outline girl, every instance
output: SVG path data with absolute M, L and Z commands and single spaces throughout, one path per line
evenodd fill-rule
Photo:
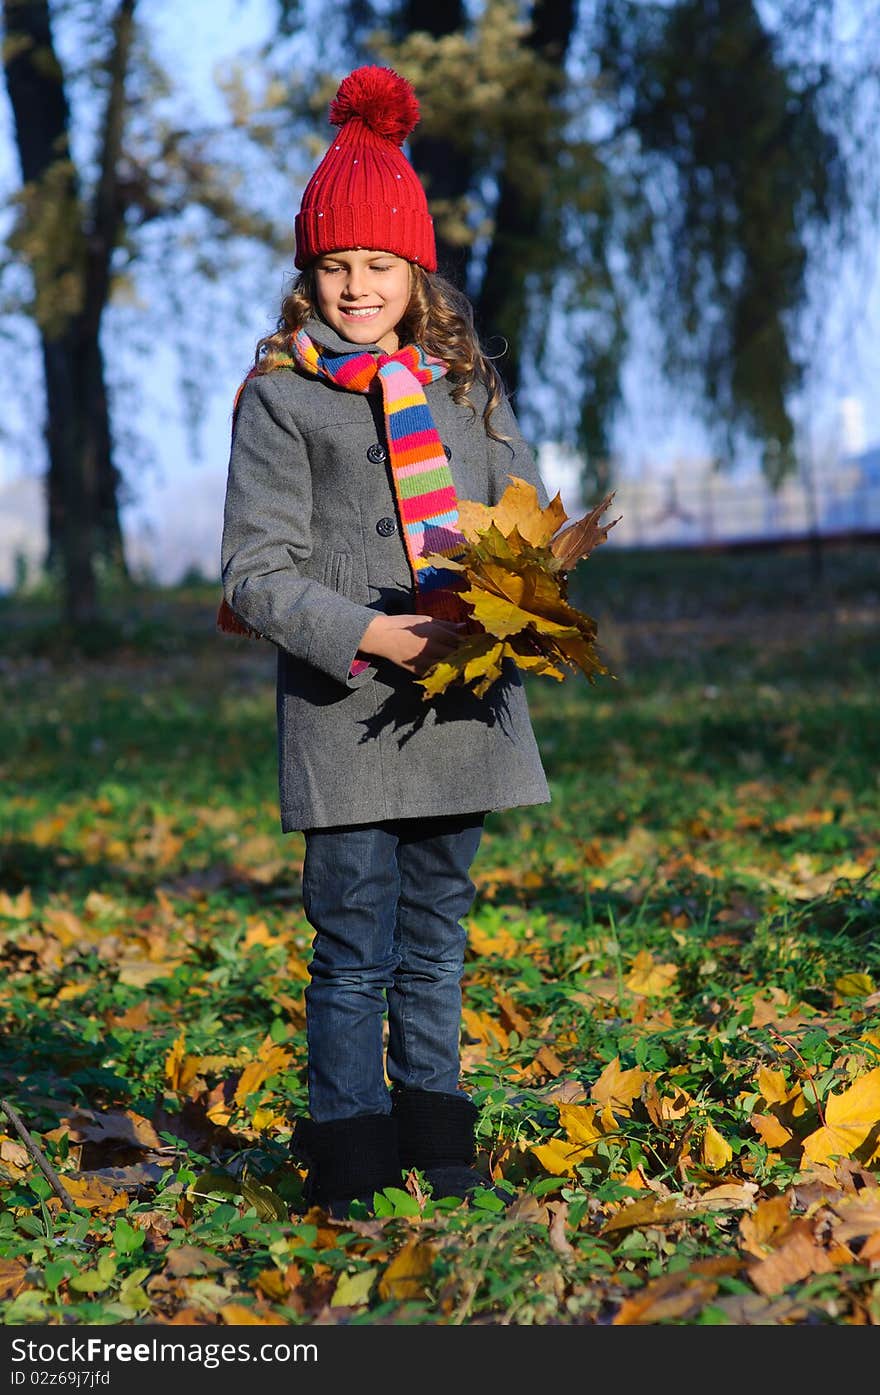
M 461 925 L 476 892 L 469 875 L 487 812 L 550 801 L 519 672 L 512 664 L 481 699 L 460 685 L 428 702 L 414 679 L 453 650 L 467 631 L 467 609 L 456 593 L 456 572 L 425 562 L 428 553 L 454 559 L 463 541 L 456 525 L 459 497 L 495 504 L 514 473 L 534 483 L 543 506 L 548 496 L 492 366 L 480 349 L 468 300 L 437 274 L 434 234 L 423 187 L 400 147 L 419 117 L 411 85 L 389 68 L 366 66 L 345 78 L 329 111 L 338 134 L 307 184 L 295 225 L 298 278 L 283 304 L 277 332 L 262 340 L 236 403 L 222 537 L 223 628 L 258 634 L 278 646 L 277 706 L 281 827 L 304 833 L 303 906 L 314 937 L 307 991 L 308 1117 L 297 1120 L 290 1147 L 307 1169 L 305 1198 L 339 1216 L 418 1167 L 436 1195 L 465 1196 L 484 1180 L 474 1166 L 476 1107 L 459 1085 L 462 973 L 467 936 Z

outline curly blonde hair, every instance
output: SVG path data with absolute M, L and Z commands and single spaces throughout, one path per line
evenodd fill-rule
M 468 298 L 440 274 L 429 272 L 410 262 L 411 299 L 397 329 L 401 344 L 418 344 L 427 353 L 442 359 L 447 365 L 454 401 L 476 411 L 469 394 L 478 382 L 485 388 L 487 398 L 482 415 L 487 434 L 494 440 L 505 441 L 510 439 L 492 429 L 491 417 L 505 397 L 502 381 L 493 363 L 483 350 L 474 326 L 472 306 Z M 260 373 L 291 364 L 289 340 L 310 318 L 319 316 L 314 273 L 311 266 L 300 272 L 282 303 L 276 330 L 258 341 L 255 352 L 254 368 Z

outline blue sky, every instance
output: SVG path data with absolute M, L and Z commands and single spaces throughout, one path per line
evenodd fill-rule
M 231 402 L 239 376 L 236 367 L 217 369 L 205 400 L 199 452 L 194 452 L 174 385 L 174 360 L 159 348 L 143 379 L 147 387 L 138 425 L 149 444 L 152 463 L 133 481 L 138 499 L 127 511 L 127 528 L 150 527 L 158 540 L 171 522 L 189 516 L 198 528 L 219 527 L 228 446 Z M 880 278 L 878 248 L 864 267 L 842 266 L 828 309 L 828 349 L 797 411 L 806 436 L 818 449 L 835 438 L 851 448 L 880 443 Z M 253 45 L 268 31 L 272 10 L 266 0 L 213 0 L 212 5 L 191 2 L 144 8 L 142 14 L 150 25 L 161 58 L 186 92 L 195 93 L 207 116 L 220 110 L 210 92 L 213 66 Z M 642 325 L 638 345 L 625 370 L 626 404 L 616 442 L 624 473 L 670 477 L 679 457 L 706 454 L 707 441 L 692 413 L 654 373 L 659 329 Z M 249 365 L 255 342 L 274 322 L 284 278 L 292 268 L 292 226 L 297 194 L 291 191 L 291 255 L 269 279 L 262 302 L 240 306 L 240 319 L 227 330 L 239 346 L 242 372 Z M 35 474 L 33 442 L 27 451 L 26 434 L 0 448 L 0 484 L 23 473 Z M 0 119 L 0 177 L 6 182 L 15 168 L 10 146 L 8 104 L 4 101 Z

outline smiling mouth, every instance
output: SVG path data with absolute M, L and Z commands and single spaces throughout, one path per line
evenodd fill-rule
M 357 318 L 365 318 L 370 317 L 380 312 L 382 307 L 362 307 L 358 308 L 342 306 L 340 310 L 343 314 Z

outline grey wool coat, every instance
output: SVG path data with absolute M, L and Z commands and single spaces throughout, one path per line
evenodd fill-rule
M 277 647 L 277 719 L 281 830 L 285 831 L 492 810 L 550 802 L 550 794 L 533 731 L 519 669 L 507 659 L 501 676 L 480 699 L 460 683 L 429 701 L 411 673 L 382 658 L 355 675 L 349 674 L 363 635 L 376 613 L 413 613 L 414 586 L 397 515 L 379 397 L 348 391 L 288 368 L 248 379 L 240 397 L 229 461 L 221 551 L 224 596 L 238 617 Z M 472 394 L 477 414 L 453 402 L 447 375 L 424 390 L 449 461 L 458 497 L 494 504 L 514 473 L 534 483 L 543 505 L 548 495 L 508 402 L 497 410 L 492 423 L 511 443 L 492 442 L 482 426 L 483 389 Z M 306 331 L 332 351 L 343 352 L 352 346 L 321 322 L 312 321 Z

